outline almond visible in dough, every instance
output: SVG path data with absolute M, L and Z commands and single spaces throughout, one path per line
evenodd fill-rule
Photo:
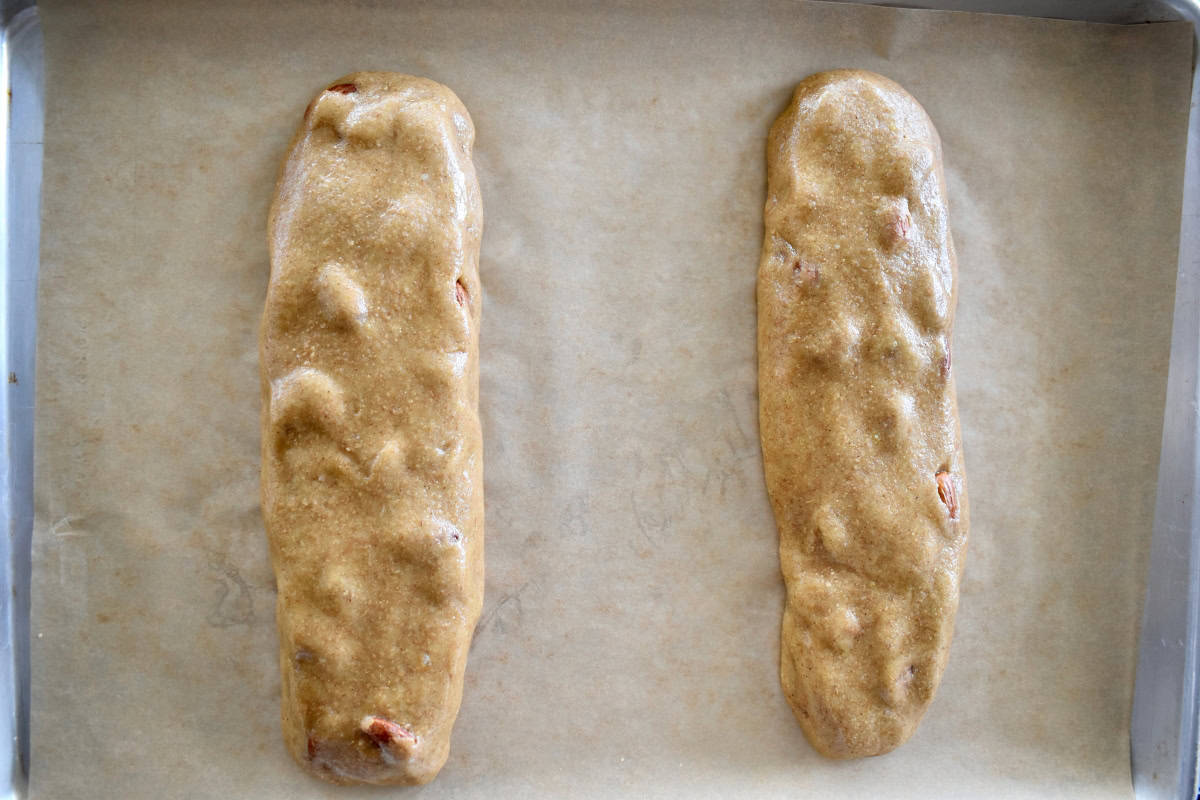
M 797 86 L 792 103 L 770 130 L 764 243 L 758 278 L 758 327 L 760 427 L 768 491 L 778 527 L 787 599 L 782 625 L 781 681 L 789 703 L 813 747 L 829 757 L 850 758 L 886 753 L 909 738 L 935 694 L 951 640 L 968 530 L 967 498 L 950 351 L 958 274 L 949 229 L 939 137 L 921 106 L 897 84 L 869 72 L 841 70 L 813 75 Z
M 337 783 L 410 784 L 431 781 L 447 759 L 451 730 L 460 704 L 467 653 L 483 597 L 482 443 L 478 416 L 479 250 L 482 221 L 480 197 L 471 158 L 474 130 L 466 110 L 450 89 L 428 80 L 390 73 L 356 73 L 334 83 L 310 104 L 281 173 L 269 219 L 271 273 L 260 339 L 262 386 L 262 503 L 278 590 L 283 735 L 295 761 L 315 776 Z

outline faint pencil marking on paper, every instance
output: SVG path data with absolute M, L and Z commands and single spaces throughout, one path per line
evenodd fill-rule
M 255 619 L 252 594 L 249 585 L 237 569 L 226 562 L 218 555 L 210 552 L 209 557 L 210 578 L 218 584 L 216 600 L 206 619 L 209 624 L 215 627 L 224 628 L 240 624 L 251 624 Z
M 740 441 L 743 447 L 752 445 L 752 438 L 743 427 L 739 418 L 738 411 L 733 401 L 728 389 L 720 389 L 717 394 L 721 404 L 728 412 L 730 418 L 733 422 L 739 435 Z
M 652 519 L 649 512 L 645 513 L 639 507 L 636 490 L 631 490 L 630 495 L 631 508 L 639 531 L 648 544 L 654 547 L 656 543 L 649 532 L 661 533 L 667 530 L 671 523 L 670 517 L 664 513 L 659 519 Z
M 517 628 L 521 627 L 523 616 L 523 607 L 520 596 L 534 583 L 531 579 L 513 592 L 505 593 L 485 615 L 478 626 L 477 632 L 472 647 L 484 632 L 494 627 L 497 633 L 506 633 L 509 627 Z
M 570 501 L 563 510 L 561 514 L 561 523 L 565 533 L 574 536 L 585 536 L 590 533 L 589 510 L 590 503 L 588 495 L 584 494 Z

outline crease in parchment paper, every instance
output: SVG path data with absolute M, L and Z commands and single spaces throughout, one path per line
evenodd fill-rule
M 487 512 L 487 593 L 448 766 L 421 797 L 571 797 L 1130 798 L 1127 727 L 1164 397 L 1192 43 L 1189 25 L 1112 26 L 811 3 L 562 5 L 536 0 L 521 4 L 244 3 L 44 2 L 47 102 L 37 408 L 32 767 L 33 798 L 380 797 L 381 792 L 322 786 L 291 765 L 279 736 L 273 581 L 259 511 L 257 326 L 267 277 L 266 215 L 280 158 L 313 91 L 356 68 L 408 71 L 447 83 L 472 112 L 484 206 L 482 386 Z M 900 82 L 924 104 L 942 135 L 961 285 L 954 354 L 974 522 L 957 629 L 942 687 L 914 738 L 890 756 L 845 764 L 823 760 L 808 747 L 778 687 L 778 632 L 783 594 L 757 436 L 754 285 L 761 241 L 766 130 L 803 76 L 835 66 L 874 69 Z

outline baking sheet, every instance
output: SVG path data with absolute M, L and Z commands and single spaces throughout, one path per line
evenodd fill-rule
M 394 69 L 435 77 L 459 92 L 479 129 L 476 156 L 485 205 L 482 411 L 487 463 L 488 587 L 449 764 L 422 796 L 869 797 L 1129 797 L 1128 712 L 1156 473 L 1173 289 L 1192 33 L 1184 23 L 1126 27 L 823 4 L 514 5 L 124 3 L 44 3 L 48 95 L 39 327 L 31 789 L 34 797 L 370 797 L 381 791 L 326 787 L 298 773 L 279 742 L 272 582 L 257 504 L 258 392 L 255 335 L 266 279 L 265 217 L 279 158 L 312 92 L 352 69 Z M 776 669 L 782 590 L 757 446 L 753 288 L 761 237 L 765 132 L 802 76 L 837 65 L 875 69 L 905 84 L 928 109 L 943 135 L 961 283 L 956 359 L 974 524 L 956 638 L 942 688 L 917 735 L 894 755 L 852 763 L 825 762 L 806 745 L 779 690 Z

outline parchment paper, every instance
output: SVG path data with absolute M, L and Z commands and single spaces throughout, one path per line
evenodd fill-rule
M 278 163 L 312 93 L 351 69 L 388 69 L 423 74 L 451 85 L 473 113 L 485 210 L 482 413 L 486 436 L 487 593 L 449 763 L 434 785 L 396 797 L 1129 797 L 1128 715 L 1156 474 L 1174 281 L 1192 31 L 1179 23 L 1127 27 L 805 3 L 567 5 L 548 2 L 454 8 L 453 4 L 46 2 L 47 113 L 38 377 L 32 787 L 34 798 L 225 798 L 380 797 L 389 792 L 328 787 L 299 773 L 280 744 L 272 580 L 258 508 L 258 386 L 255 337 L 268 269 L 264 222 Z M 974 522 L 957 633 L 942 688 L 914 739 L 892 755 L 845 764 L 823 760 L 808 747 L 777 685 L 778 631 L 783 595 L 757 440 L 754 283 L 762 232 L 765 133 L 798 80 L 821 68 L 875 69 L 903 83 L 927 108 L 943 136 L 962 286 L 955 354 Z

